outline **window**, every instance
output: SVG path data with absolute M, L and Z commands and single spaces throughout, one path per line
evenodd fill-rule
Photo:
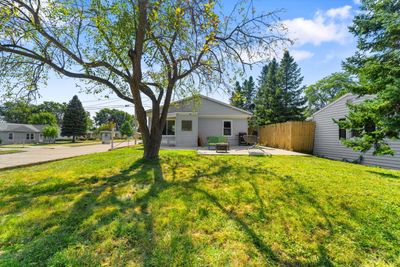
M 339 126 L 339 139 L 346 139 L 347 135 L 346 137 L 346 129 L 340 128 Z M 339 119 L 339 121 L 345 121 L 345 119 Z
M 28 132 L 26 135 L 26 140 L 29 140 L 30 138 L 30 136 Z
M 231 136 L 232 134 L 232 121 L 223 121 L 223 135 L 226 136 Z
M 33 133 L 29 136 L 31 136 L 31 140 L 35 139 L 34 138 L 34 134 Z
M 163 130 L 162 135 L 175 135 L 175 121 L 173 120 L 167 120 L 165 126 Z
M 9 133 L 8 138 L 9 140 L 13 140 L 13 133 Z
M 192 121 L 190 120 L 182 120 L 182 131 L 192 131 Z

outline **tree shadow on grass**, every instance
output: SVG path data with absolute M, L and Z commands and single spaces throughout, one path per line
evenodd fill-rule
M 383 178 L 398 179 L 400 179 L 400 175 L 395 175 L 395 174 L 383 172 L 373 171 L 368 170 L 368 172 L 372 174 L 377 175 Z

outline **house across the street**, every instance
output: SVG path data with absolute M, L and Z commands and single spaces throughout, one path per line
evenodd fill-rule
M 14 123 L 8 123 L 0 120 L 0 134 L 1 144 L 17 144 L 36 143 L 43 142 L 44 139 L 43 134 L 43 129 L 45 125 L 20 124 Z
M 163 130 L 162 145 L 182 147 L 196 147 L 199 143 L 202 145 L 207 145 L 207 137 L 212 136 L 226 136 L 230 145 L 238 145 L 239 141 L 239 133 L 247 134 L 248 128 L 248 120 L 252 115 L 252 113 L 235 107 L 215 99 L 202 95 L 195 97 L 191 97 L 171 103 L 168 114 L 165 128 Z M 151 123 L 152 111 L 148 109 L 147 114 L 149 127 Z
M 312 115 L 309 119 L 316 122 L 315 136 L 314 141 L 314 154 L 320 156 L 332 159 L 351 161 L 360 161 L 361 164 L 377 166 L 388 168 L 400 169 L 400 141 L 388 140 L 388 143 L 395 152 L 394 156 L 387 155 L 383 156 L 373 156 L 371 151 L 369 151 L 360 159 L 360 153 L 348 148 L 341 143 L 341 139 L 348 139 L 354 137 L 358 132 L 340 128 L 332 119 L 338 120 L 345 119 L 349 111 L 347 103 L 357 104 L 374 97 L 375 96 L 368 96 L 358 97 L 350 93 L 343 96 Z

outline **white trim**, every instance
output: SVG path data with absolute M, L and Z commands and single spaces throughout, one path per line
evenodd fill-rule
M 223 102 L 209 97 L 201 94 L 200 93 L 199 97 L 216 103 L 233 109 L 239 111 L 248 115 L 248 116 L 252 116 L 253 114 L 250 112 L 233 106 Z M 189 100 L 193 98 L 193 96 L 185 98 L 175 101 L 170 103 L 170 107 L 174 104 Z M 147 115 L 152 113 L 152 109 L 148 109 L 150 110 L 146 110 Z M 164 106 L 160 106 L 160 110 L 162 107 Z M 194 97 L 196 97 L 195 95 Z
M 226 119 L 247 119 L 251 117 L 252 116 L 244 115 L 200 115 L 197 117 L 202 118 L 209 118 Z
M 232 137 L 233 135 L 233 121 L 231 120 L 222 120 L 222 136 L 228 137 Z M 231 124 L 230 131 L 231 129 L 231 134 L 229 135 L 225 135 L 224 132 L 224 127 L 225 129 L 224 124 L 224 122 L 230 122 Z
M 8 132 L 8 135 L 7 140 L 15 141 L 14 140 L 14 132 Z M 9 138 L 10 134 L 12 135 L 12 139 Z
M 352 93 L 346 93 L 346 94 L 340 97 L 334 101 L 330 103 L 324 107 L 314 113 L 308 118 L 307 117 L 307 121 L 308 119 L 312 119 L 313 117 L 321 112 L 326 109 L 338 102 L 346 97 L 353 95 Z

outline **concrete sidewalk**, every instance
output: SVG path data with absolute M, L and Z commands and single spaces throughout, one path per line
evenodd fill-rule
M 57 160 L 79 156 L 89 154 L 108 151 L 112 147 L 108 144 L 97 144 L 95 145 L 90 145 L 74 147 L 62 146 L 58 146 L 48 147 L 44 146 L 32 147 L 26 147 L 22 149 L 24 152 L 19 153 L 9 154 L 0 155 L 0 169 L 9 168 L 39 163 Z M 124 147 L 128 145 L 128 142 L 124 142 L 119 144 L 116 148 Z M 130 141 L 129 145 L 133 145 L 134 143 Z

